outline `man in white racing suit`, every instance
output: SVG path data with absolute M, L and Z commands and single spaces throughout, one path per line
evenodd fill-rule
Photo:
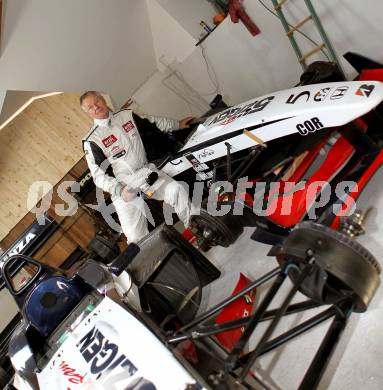
M 162 132 L 169 132 L 188 127 L 188 123 L 192 117 L 187 117 L 180 121 L 162 117 L 150 116 L 142 118 L 129 109 L 124 109 L 111 113 L 102 95 L 94 91 L 88 91 L 81 96 L 80 103 L 83 110 L 94 120 L 94 124 L 83 140 L 83 148 L 90 171 L 96 186 L 109 193 L 119 218 L 122 230 L 127 238 L 128 243 L 136 242 L 148 234 L 147 220 L 144 200 L 139 194 L 141 189 L 149 190 L 152 198 L 162 200 L 174 208 L 181 221 L 187 227 L 189 223 L 190 209 L 190 204 L 187 192 L 180 184 L 162 172 L 157 170 L 153 164 L 148 164 L 147 153 L 154 157 L 162 145 L 163 138 L 169 139 Z M 149 175 L 153 172 L 158 173 L 158 179 L 149 187 L 147 183 Z M 143 140 L 148 141 L 146 151 Z

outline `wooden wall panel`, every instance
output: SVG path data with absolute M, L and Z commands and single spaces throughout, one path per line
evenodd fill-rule
M 71 180 L 76 181 L 87 169 L 87 165 L 83 157 L 54 187 L 52 193 L 45 196 L 52 196 L 51 206 L 47 213 L 58 223 L 59 227 L 53 234 L 32 257 L 53 266 L 60 266 L 77 247 L 81 247 L 85 252 L 90 240 L 94 237 L 95 233 L 94 221 L 92 217 L 80 207 L 74 215 L 66 217 L 55 215 L 55 205 L 64 203 L 57 194 L 57 188 L 61 182 Z M 36 217 L 34 213 L 28 212 L 17 224 L 0 243 L 0 249 L 4 250 L 8 249 L 35 220 Z
M 49 181 L 54 187 L 65 175 L 82 157 L 81 139 L 87 132 L 92 121 L 83 113 L 78 104 L 79 94 L 71 93 L 65 93 L 36 100 L 0 132 L 0 241 L 4 238 L 17 223 L 28 213 L 27 202 L 27 194 L 33 182 L 38 181 Z

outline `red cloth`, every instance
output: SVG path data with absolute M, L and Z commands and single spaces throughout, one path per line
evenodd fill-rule
M 230 0 L 229 5 L 229 11 L 230 17 L 233 23 L 238 23 L 240 19 L 242 22 L 251 34 L 251 35 L 255 36 L 260 33 L 259 29 L 252 20 L 246 12 L 240 0 Z

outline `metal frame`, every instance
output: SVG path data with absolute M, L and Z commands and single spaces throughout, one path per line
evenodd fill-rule
M 286 19 L 282 11 L 281 6 L 280 7 L 277 0 L 272 0 L 273 5 L 276 12 L 287 34 L 289 32 L 290 28 L 289 24 Z M 293 35 L 288 35 L 288 38 L 297 57 L 299 59 L 303 57 L 303 55 L 295 38 Z M 304 71 L 307 69 L 307 65 L 305 60 L 301 62 L 300 63 L 300 64 Z
M 311 2 L 311 0 L 303 0 L 309 12 L 309 16 L 307 17 L 295 26 L 291 26 L 288 22 L 283 12 L 282 7 L 286 0 L 271 0 L 274 6 L 274 9 L 281 22 L 294 51 L 303 70 L 307 69 L 306 59 L 313 54 L 325 48 L 327 49 L 327 53 L 331 60 L 337 64 L 340 71 L 344 78 L 345 75 L 339 60 L 328 36 L 314 7 Z M 323 41 L 323 43 L 307 53 L 303 55 L 297 41 L 294 36 L 294 32 L 298 31 L 299 27 L 311 19 Z
M 339 69 L 344 76 L 344 73 L 335 51 L 327 34 L 313 5 L 312 6 L 311 0 L 304 0 L 305 4 L 308 9 L 313 20 L 324 43 L 333 62 L 337 63 Z
M 311 258 L 307 258 L 307 262 L 303 268 L 291 261 L 285 263 L 264 275 L 250 284 L 246 288 L 227 298 L 171 335 L 166 340 L 168 344 L 173 345 L 184 340 L 196 340 L 206 338 L 222 332 L 238 328 L 245 327 L 242 335 L 232 350 L 228 352 L 220 371 L 214 377 L 215 384 L 218 388 L 228 382 L 228 376 L 234 377 L 237 384 L 250 389 L 254 388 L 249 382 L 249 376 L 264 387 L 269 388 L 263 382 L 250 371 L 257 358 L 271 351 L 305 333 L 315 327 L 332 318 L 333 320 L 308 369 L 298 389 L 303 390 L 311 390 L 316 388 L 327 366 L 329 360 L 346 325 L 353 308 L 352 297 L 348 295 L 324 310 L 278 336 L 272 338 L 272 333 L 284 316 L 321 306 L 324 304 L 308 300 L 294 304 L 290 304 L 305 279 L 316 266 Z M 259 304 L 257 309 L 251 317 L 239 319 L 220 324 L 203 325 L 207 321 L 213 319 L 221 310 L 251 291 L 274 278 L 273 283 Z M 280 289 L 292 268 L 299 272 L 299 276 L 278 309 L 268 310 L 273 299 Z M 260 322 L 271 321 L 253 350 L 244 355 L 243 351 Z
M 218 168 L 226 167 L 226 180 L 233 184 L 245 173 L 250 166 L 256 159 L 259 155 L 263 148 L 259 148 L 259 144 L 251 148 L 250 149 L 250 153 L 245 156 L 233 159 L 231 151 L 232 146 L 229 142 L 225 142 L 225 146 L 227 150 L 227 154 L 219 159 L 213 163 L 213 172 L 212 183 L 216 183 L 216 172 Z M 235 163 L 239 163 L 238 167 L 236 167 L 232 172 L 233 164 Z

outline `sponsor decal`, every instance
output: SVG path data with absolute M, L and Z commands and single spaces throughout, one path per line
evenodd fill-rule
M 244 106 L 236 107 L 228 109 L 220 113 L 211 120 L 206 126 L 209 126 L 219 122 L 224 121 L 222 124 L 227 124 L 231 122 L 240 117 L 246 116 L 253 113 L 262 111 L 276 96 L 270 96 L 260 100 L 255 101 Z
M 57 228 L 56 222 L 50 218 L 47 214 L 42 214 L 40 219 L 38 218 L 21 234 L 13 244 L 0 255 L 0 264 L 11 256 L 18 254 L 30 255 L 34 253 L 34 250 L 45 242 Z M 0 275 L 0 291 L 3 286 L 3 281 Z
M 79 342 L 77 345 L 83 357 L 88 364 L 90 368 L 91 373 L 98 376 L 98 378 L 103 374 L 111 371 L 117 367 L 122 367 L 124 370 L 125 377 L 129 377 L 135 374 L 138 369 L 124 354 L 119 352 L 119 346 L 109 340 L 94 326 Z
M 297 100 L 298 100 L 303 97 L 306 97 L 306 102 L 309 100 L 310 96 L 310 92 L 308 91 L 304 91 L 296 95 L 293 94 L 287 99 L 286 104 L 295 104 Z
M 113 134 L 111 134 L 111 135 L 103 139 L 102 138 L 102 142 L 106 148 L 107 148 L 114 144 L 117 140 L 116 136 Z
M 343 87 L 338 87 L 332 94 L 330 98 L 331 100 L 335 100 L 343 98 L 347 92 L 349 88 L 348 86 L 341 86 Z
M 112 158 L 115 159 L 116 159 L 125 155 L 126 153 L 126 151 L 124 149 L 117 145 L 112 148 L 112 154 L 113 154 Z
M 308 133 L 312 133 L 323 128 L 324 126 L 319 119 L 320 118 L 315 117 L 296 125 L 296 127 L 298 131 L 301 135 L 307 135 Z
M 176 160 L 170 161 L 170 163 L 171 165 L 176 166 L 182 163 L 182 159 L 179 159 L 177 162 Z
M 215 153 L 214 150 L 210 149 L 206 149 L 202 150 L 202 151 L 198 153 L 197 157 L 200 159 L 204 159 L 214 154 Z
M 357 90 L 355 94 L 359 96 L 363 96 L 367 98 L 370 96 L 375 87 L 374 85 L 362 84 L 358 90 Z
M 314 101 L 319 102 L 324 101 L 328 95 L 331 89 L 332 88 L 327 87 L 327 88 L 320 89 L 314 96 Z
M 5 260 L 12 256 L 17 254 L 21 254 L 28 244 L 37 237 L 37 235 L 33 233 L 29 232 L 26 236 L 21 239 L 12 250 L 3 257 L 2 256 L 1 260 Z
M 198 172 L 196 175 L 196 179 L 199 181 L 205 181 L 213 178 L 213 171 L 210 171 L 206 172 Z
M 225 120 L 220 124 L 222 125 L 226 125 L 234 121 L 235 121 L 236 117 L 237 116 L 232 116 L 234 117 L 231 117 Z
M 206 170 L 210 168 L 205 164 L 200 162 L 199 161 L 193 154 L 190 154 L 185 156 L 190 163 L 192 164 L 193 168 L 196 172 L 201 172 Z
M 75 371 L 77 370 L 71 367 L 64 361 L 62 361 L 59 366 L 59 368 L 62 372 L 63 375 L 68 377 L 68 381 L 73 384 L 79 384 L 83 383 L 85 375 L 81 375 Z
M 124 123 L 122 126 L 126 133 L 127 133 L 131 130 L 135 128 L 135 127 L 132 121 L 127 121 L 129 122 Z
M 125 155 L 126 153 L 126 151 L 124 150 L 122 150 L 116 154 L 113 155 L 113 159 L 117 159 Z

